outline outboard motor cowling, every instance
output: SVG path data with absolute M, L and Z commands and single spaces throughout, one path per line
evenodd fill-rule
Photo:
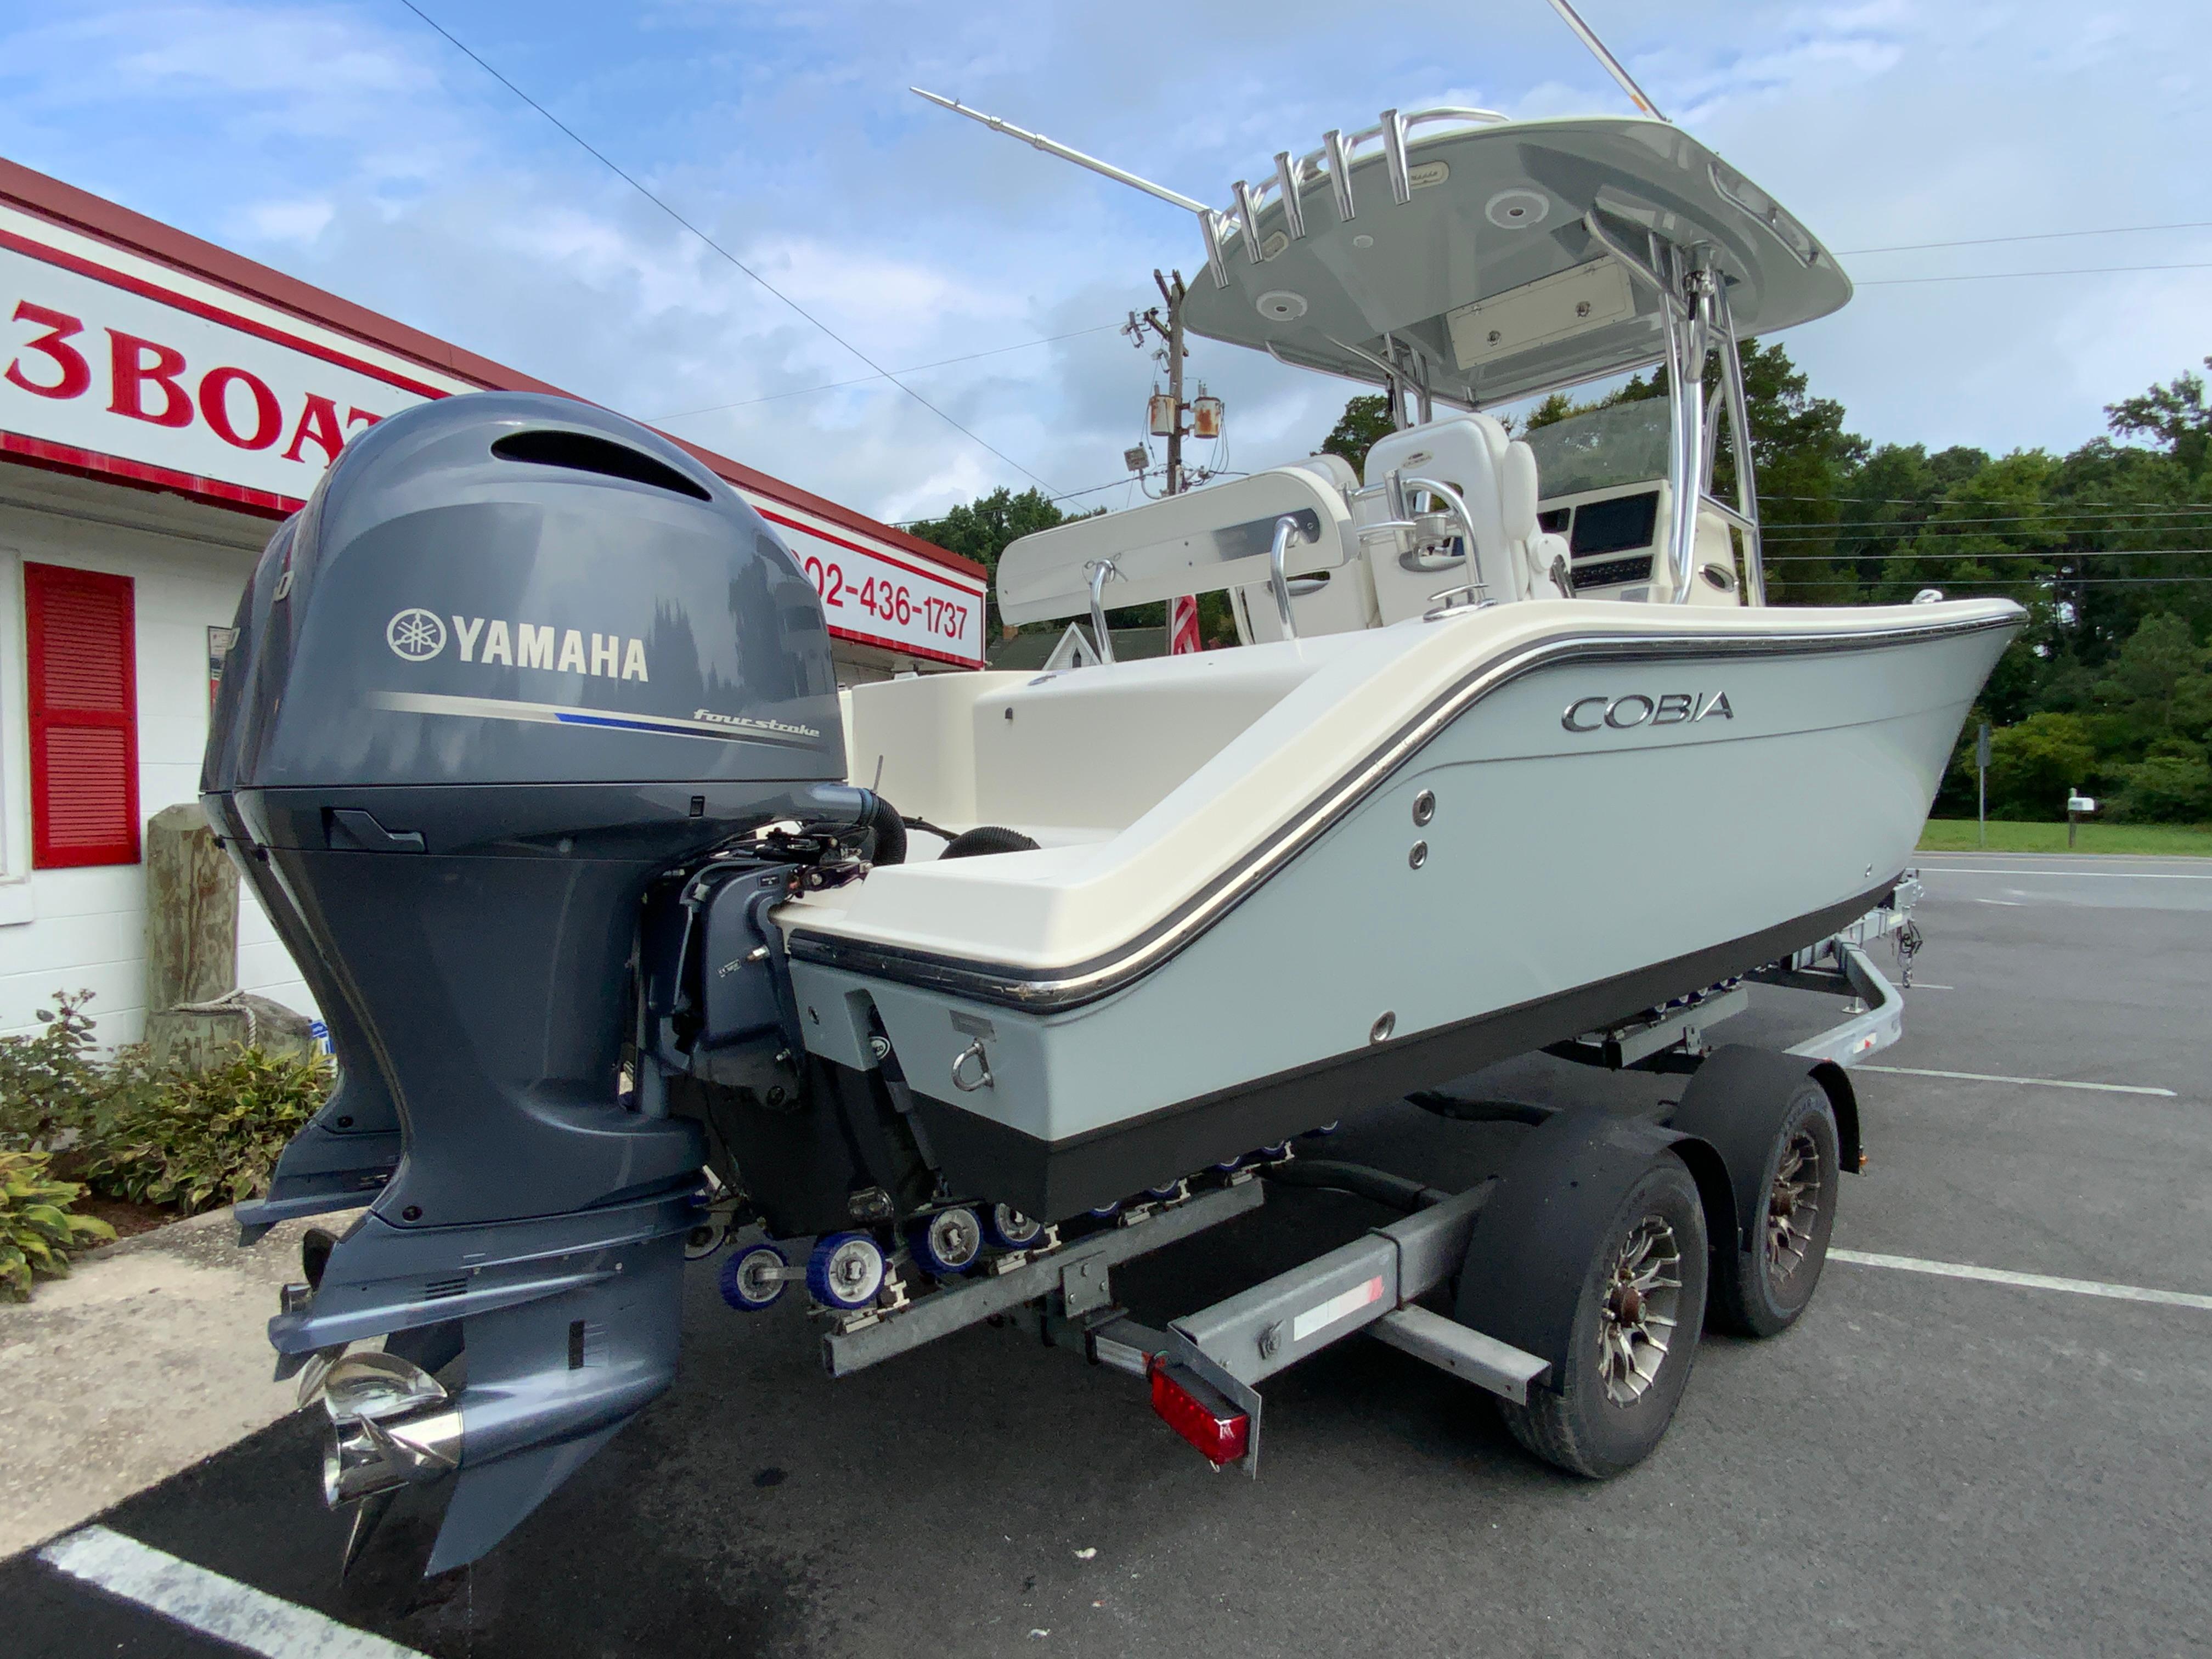
M 241 1217 L 250 1228 L 378 1196 L 270 1328 L 279 1354 L 323 1376 L 341 1345 L 374 1335 L 420 1382 L 378 1376 L 325 1397 L 346 1448 L 330 1490 L 374 1513 L 399 1485 L 458 1470 L 459 1482 L 429 1570 L 460 1565 L 488 1548 L 673 1376 L 684 1234 L 694 1221 L 703 1148 L 697 1124 L 667 1115 L 653 1087 L 623 1091 L 640 900 L 653 882 L 775 822 L 853 823 L 877 808 L 848 787 L 827 630 L 814 587 L 767 524 L 733 489 L 667 440 L 593 406 L 546 396 L 491 393 L 453 398 L 393 416 L 350 443 L 303 510 L 273 538 L 245 600 L 210 733 L 203 785 L 205 810 L 300 963 L 333 1035 L 342 1085 L 281 1163 L 269 1200 Z M 428 1376 L 466 1344 L 469 1382 L 449 1402 Z

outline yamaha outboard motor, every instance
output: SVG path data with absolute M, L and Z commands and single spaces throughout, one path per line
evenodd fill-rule
M 752 915 L 842 855 L 903 836 L 867 792 L 848 787 L 828 637 L 815 589 L 766 524 L 731 488 L 668 441 L 601 410 L 551 397 L 497 393 L 452 398 L 395 416 L 355 440 L 266 551 L 244 601 L 210 738 L 203 787 L 206 812 L 301 967 L 331 1032 L 342 1081 L 325 1109 L 284 1154 L 267 1200 L 241 1214 L 249 1235 L 282 1218 L 375 1201 L 343 1237 L 319 1237 L 270 1330 L 283 1374 L 306 1368 L 302 1395 L 324 1398 L 337 1431 L 324 1473 L 329 1498 L 362 1503 L 355 1547 L 402 1486 L 456 1476 L 431 1572 L 476 1559 L 672 1380 L 685 1233 L 698 1221 L 708 1138 L 698 1119 L 671 1109 L 669 1022 L 655 1042 L 641 935 L 666 935 L 684 896 L 736 882 Z M 796 1066 L 771 1007 L 766 1042 L 726 1050 L 727 1078 L 763 1079 L 757 1048 Z M 434 1376 L 465 1349 L 465 1388 Z M 341 1357 L 347 1343 L 382 1336 L 386 1352 Z

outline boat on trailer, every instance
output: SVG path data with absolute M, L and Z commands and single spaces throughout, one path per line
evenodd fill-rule
M 1199 333 L 1383 389 L 1396 426 L 1354 467 L 1327 454 L 1024 538 L 1003 556 L 996 593 L 1009 622 L 1090 618 L 1100 663 L 1058 672 L 940 674 L 836 690 L 817 596 L 786 548 L 729 489 L 656 434 L 590 407 L 510 393 L 454 398 L 398 415 L 353 442 L 260 562 L 220 694 L 202 789 L 210 819 L 296 956 L 331 1028 L 341 1081 L 243 1227 L 369 1204 L 342 1236 L 313 1231 L 270 1339 L 332 1421 L 325 1494 L 356 1510 L 353 1559 L 398 1492 L 451 1481 L 433 1572 L 489 1550 L 675 1376 L 684 1261 L 717 1255 L 723 1297 L 757 1310 L 803 1284 L 835 1374 L 996 1315 L 1147 1382 L 1155 1410 L 1214 1463 L 1256 1469 L 1263 1378 L 1361 1330 L 1489 1389 L 1533 1451 L 1594 1477 L 1632 1466 L 1665 1431 L 1705 1320 L 1772 1335 L 1809 1302 L 1859 1130 L 1845 1065 L 1895 1038 L 1900 1000 L 1867 948 L 1911 939 L 1910 856 L 1965 714 L 2024 612 L 2001 599 L 1844 609 L 1768 605 L 1739 342 L 1832 313 L 1850 293 L 1835 258 L 1782 207 L 1691 136 L 1656 118 L 1520 121 L 1457 108 L 1400 112 L 1295 157 L 1218 210 L 1144 184 L 1198 215 L 1207 262 L 1187 313 Z M 1155 1330 L 1115 1303 L 1113 1267 L 1227 1221 L 1298 1184 L 1354 1191 L 1397 1215 L 1362 1239 Z M 1407 1098 L 1451 1117 L 1531 1126 L 1499 1175 L 1460 1194 L 1328 1157 L 1316 1136 L 1352 1110 Z M 1468 1100 L 1453 1080 L 1532 1050 L 1692 1075 L 1663 1117 Z M 1214 590 L 1231 594 L 1237 647 L 1115 663 L 1105 611 Z M 1835 992 L 1841 1021 L 1786 1053 L 1711 1044 L 1753 981 Z M 1655 366 L 1666 392 L 1518 433 L 1487 409 Z M 605 673 L 554 655 L 555 630 L 624 642 Z

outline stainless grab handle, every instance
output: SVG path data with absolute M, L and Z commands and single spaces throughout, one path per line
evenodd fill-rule
M 1277 520 L 1270 550 L 1269 580 L 1285 640 L 1297 639 L 1285 567 L 1287 552 L 1294 539 L 1301 537 L 1300 527 L 1293 516 L 1285 515 Z
M 1449 592 L 1468 592 L 1478 602 L 1487 599 L 1486 585 L 1471 514 L 1460 493 L 1447 483 L 1425 477 L 1407 477 L 1399 480 L 1404 488 L 1425 489 L 1445 501 L 1461 524 L 1466 539 L 1468 567 L 1472 580 L 1462 587 L 1446 591 Z
M 1103 600 L 1103 589 L 1107 580 L 1119 577 L 1120 573 L 1111 560 L 1101 559 L 1090 562 L 1090 608 L 1095 645 L 1101 664 L 1109 664 L 1115 661 L 1110 630 L 1107 624 Z

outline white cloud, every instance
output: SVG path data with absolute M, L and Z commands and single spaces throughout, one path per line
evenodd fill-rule
M 333 220 L 337 210 L 327 199 L 309 198 L 254 203 L 245 207 L 242 217 L 252 235 L 265 240 L 281 242 L 312 242 Z
M 1113 321 L 1151 300 L 1154 265 L 1200 273 L 1189 218 L 920 104 L 906 84 L 933 85 L 1208 200 L 1386 106 L 1475 102 L 1528 116 L 1624 108 L 1620 94 L 1542 6 L 1405 0 L 1381 33 L 1369 14 L 1316 0 L 1240 1 L 1178 13 L 1174 54 L 1120 9 L 907 3 L 807 7 L 662 0 L 630 14 L 474 7 L 445 21 L 624 167 L 876 362 L 897 368 Z M 80 7 L 62 20 L 0 24 L 0 150 L 583 394 L 647 416 L 736 403 L 865 375 L 864 365 L 666 218 L 411 17 L 380 5 L 229 3 Z M 1890 0 L 1830 4 L 1687 0 L 1662 9 L 1591 0 L 1584 8 L 1662 106 L 1758 179 L 1838 248 L 2201 217 L 2208 15 L 2198 7 L 2081 9 L 2069 0 Z M 2101 406 L 2204 356 L 2212 271 L 1867 288 L 1844 313 L 1789 337 L 1819 391 L 1844 399 L 1855 426 L 1879 439 L 2067 447 L 2101 428 Z M 820 492 L 898 518 L 1026 479 L 899 390 L 879 382 L 720 410 L 673 428 Z M 915 391 L 1059 489 L 1117 480 L 1152 381 L 1150 362 L 1109 332 L 913 374 Z M 1230 402 L 1232 465 L 1256 468 L 1310 449 L 1354 388 L 1201 341 L 1191 368 Z M 2160 235 L 1849 258 L 1855 277 L 2212 259 L 2203 236 Z

